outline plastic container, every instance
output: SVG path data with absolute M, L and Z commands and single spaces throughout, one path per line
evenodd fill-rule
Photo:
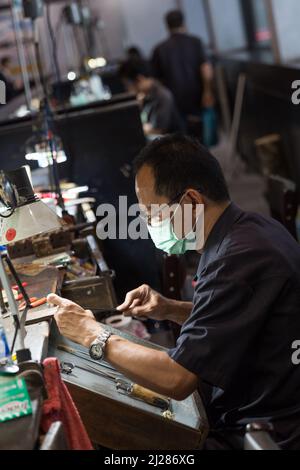
M 218 145 L 218 123 L 217 116 L 216 112 L 214 108 L 204 108 L 202 112 L 203 132 L 203 144 L 208 148 Z
M 0 365 L 2 364 L 6 364 L 10 359 L 10 351 L 7 340 L 5 330 L 2 324 L 0 319 Z

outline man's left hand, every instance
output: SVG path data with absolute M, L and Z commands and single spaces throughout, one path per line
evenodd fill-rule
M 61 334 L 70 340 L 89 348 L 92 343 L 98 336 L 101 332 L 102 328 L 100 324 L 95 319 L 93 313 L 89 310 L 84 310 L 83 308 L 71 301 L 60 297 L 54 294 L 50 294 L 47 299 L 48 303 L 58 307 L 55 317 L 57 325 Z

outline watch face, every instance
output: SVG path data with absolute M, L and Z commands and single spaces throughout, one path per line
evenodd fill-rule
M 90 350 L 90 354 L 92 358 L 92 359 L 97 360 L 101 360 L 103 355 L 103 350 L 100 344 L 95 344 L 94 346 L 93 344 Z

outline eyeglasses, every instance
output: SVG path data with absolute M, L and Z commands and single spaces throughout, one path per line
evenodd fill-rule
M 165 220 L 169 215 L 170 217 L 170 212 L 171 206 L 177 202 L 179 203 L 178 200 L 181 199 L 185 192 L 183 192 L 179 194 L 173 199 L 167 203 L 160 205 L 156 204 L 152 204 L 150 213 L 146 213 L 145 211 L 141 209 L 140 216 L 143 221 L 148 225 L 153 227 L 157 226 L 161 224 L 162 220 Z M 153 212 L 153 210 L 157 208 L 158 206 L 158 209 Z

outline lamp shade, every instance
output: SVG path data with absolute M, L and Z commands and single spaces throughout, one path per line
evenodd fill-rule
M 34 203 L 17 208 L 13 214 L 8 218 L 4 218 L 0 217 L 0 244 L 5 245 L 29 238 L 46 232 L 50 232 L 61 228 L 62 224 L 58 216 L 45 204 L 40 200 L 38 200 Z
M 5 245 L 19 241 L 47 232 L 53 231 L 61 228 L 62 223 L 58 216 L 44 203 L 35 195 L 25 167 L 20 169 L 1 175 L 0 194 L 1 205 L 0 206 L 0 245 Z

